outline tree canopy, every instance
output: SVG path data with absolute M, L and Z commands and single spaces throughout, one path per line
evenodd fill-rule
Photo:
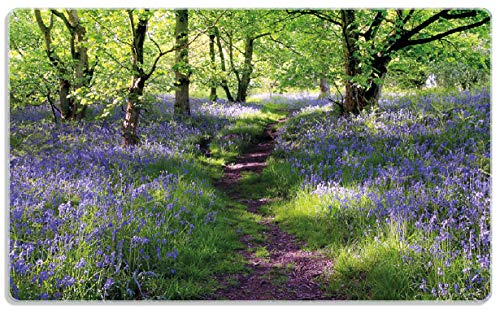
M 46 10 L 15 10 L 10 16 L 10 97 L 13 106 L 50 103 L 56 114 L 65 119 L 80 119 L 85 117 L 86 107 L 94 103 L 105 103 L 104 117 L 114 107 L 129 102 L 128 113 L 124 121 L 124 137 L 135 136 L 129 128 L 138 126 L 140 112 L 153 102 L 155 94 L 177 92 L 178 98 L 176 112 L 189 115 L 189 88 L 195 94 L 211 93 L 211 98 L 224 97 L 229 101 L 245 101 L 251 91 L 281 92 L 316 88 L 320 81 L 327 87 L 332 84 L 336 94 L 332 99 L 342 112 L 358 113 L 367 105 L 376 104 L 386 80 L 388 86 L 401 89 L 424 86 L 429 78 L 440 86 L 468 89 L 475 83 L 487 80 L 490 70 L 489 52 L 490 42 L 488 25 L 491 18 L 485 10 L 386 9 L 368 10 L 169 10 L 162 9 L 148 10 L 64 10 L 50 9 Z M 126 144 L 135 140 L 125 138 Z M 132 101 L 135 112 L 129 109 Z

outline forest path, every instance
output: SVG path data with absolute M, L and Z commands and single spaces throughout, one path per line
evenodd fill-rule
M 271 217 L 262 215 L 259 208 L 267 203 L 269 199 L 250 199 L 249 195 L 239 189 L 242 173 L 248 171 L 260 174 L 266 166 L 266 161 L 274 149 L 274 142 L 277 132 L 273 129 L 276 123 L 272 123 L 267 125 L 264 135 L 259 143 L 253 145 L 232 164 L 225 167 L 225 174 L 217 185 L 221 189 L 233 200 L 245 205 L 248 212 L 261 215 L 261 221 L 255 225 L 261 225 L 262 238 L 255 238 L 251 235 L 243 235 L 239 238 L 247 247 L 239 252 L 245 259 L 248 272 L 221 276 L 219 281 L 223 288 L 219 289 L 209 299 L 236 300 L 311 300 L 332 299 L 325 296 L 317 279 L 332 270 L 332 262 L 319 253 L 300 250 L 304 245 L 292 235 L 281 230 Z M 283 119 L 278 122 L 287 120 Z

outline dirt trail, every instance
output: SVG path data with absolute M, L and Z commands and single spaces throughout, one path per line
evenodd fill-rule
M 246 249 L 240 252 L 247 261 L 246 266 L 250 273 L 230 275 L 220 279 L 223 288 L 218 291 L 209 299 L 249 300 L 310 300 L 333 299 L 324 295 L 318 283 L 318 277 L 331 271 L 332 262 L 318 253 L 300 250 L 305 245 L 300 242 L 292 235 L 281 230 L 271 217 L 263 217 L 259 224 L 264 226 L 262 242 L 258 242 L 249 235 L 243 235 L 240 240 L 246 244 Z M 253 146 L 244 154 L 238 158 L 234 164 L 226 166 L 225 173 L 218 186 L 232 198 L 247 206 L 249 212 L 260 214 L 259 208 L 268 202 L 266 199 L 248 199 L 245 194 L 239 191 L 237 185 L 240 181 L 241 173 L 245 171 L 260 173 L 265 168 L 267 159 L 273 150 L 276 132 L 272 130 L 274 123 L 267 126 L 264 139 L 259 143 Z M 261 249 L 266 255 L 256 255 L 255 249 Z

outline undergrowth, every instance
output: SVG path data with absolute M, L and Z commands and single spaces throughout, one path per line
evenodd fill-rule
M 281 227 L 306 241 L 310 249 L 326 252 L 334 262 L 334 271 L 329 280 L 328 294 L 344 299 L 393 300 L 475 300 L 488 298 L 490 290 L 490 278 L 489 183 L 490 169 L 489 94 L 483 90 L 475 93 L 431 94 L 382 101 L 380 107 L 367 110 L 356 117 L 340 117 L 334 113 L 319 109 L 304 109 L 291 117 L 281 130 L 276 149 L 261 176 L 247 175 L 249 192 L 252 184 L 258 184 L 258 190 L 269 197 L 282 196 L 266 207 L 266 212 L 273 215 Z

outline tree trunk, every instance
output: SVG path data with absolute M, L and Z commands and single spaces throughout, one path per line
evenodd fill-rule
M 189 85 L 190 81 L 189 79 L 188 56 L 188 10 L 175 10 L 176 18 L 176 24 L 175 33 L 177 50 L 175 55 L 176 59 L 175 73 L 176 83 L 175 82 L 176 89 L 175 94 L 174 113 L 182 115 L 190 115 L 189 92 Z
M 330 96 L 330 86 L 327 78 L 321 78 L 320 81 L 319 85 L 320 87 L 320 93 L 318 99 L 322 99 Z
M 210 94 L 209 98 L 212 102 L 217 100 L 217 93 L 216 84 L 217 86 L 216 77 L 212 75 L 214 75 L 216 70 L 216 66 L 215 62 L 216 57 L 215 52 L 215 33 L 210 33 L 209 38 L 209 48 L 211 65 L 212 73 L 211 71 L 210 90 Z
M 344 52 L 345 74 L 347 78 L 345 86 L 345 97 L 344 108 L 346 112 L 350 113 L 359 114 L 366 106 L 376 103 L 380 97 L 383 83 L 387 72 L 387 67 L 391 59 L 390 56 L 384 55 L 380 53 L 377 55 L 373 55 L 373 59 L 369 65 L 370 69 L 368 78 L 364 85 L 360 85 L 356 80 L 356 77 L 360 77 L 363 73 L 361 70 L 361 59 L 359 59 L 360 51 L 356 43 L 359 39 L 359 31 L 356 24 L 354 11 L 350 10 L 342 11 L 342 22 L 343 24 L 342 31 L 344 39 Z
M 133 76 L 132 79 L 131 84 L 128 90 L 126 114 L 122 125 L 123 137 L 123 146 L 131 146 L 139 144 L 140 140 L 137 134 L 137 128 L 139 123 L 139 119 L 141 107 L 140 97 L 143 95 L 143 92 L 148 75 L 144 71 L 143 67 L 144 59 L 144 43 L 147 31 L 148 18 L 140 18 L 135 28 L 133 28 L 133 41 L 131 47 L 131 55 Z M 131 25 L 135 24 L 133 13 L 132 11 L 128 11 L 128 13 Z
M 71 85 L 69 81 L 61 78 L 59 80 L 59 97 L 61 114 L 61 118 L 64 120 L 72 119 L 73 117 L 73 105 L 72 98 L 68 97 L 70 93 Z
M 382 92 L 383 85 L 387 71 L 387 65 L 384 65 L 382 69 L 380 66 L 374 66 L 371 81 L 371 85 L 366 92 L 365 96 L 365 100 L 367 104 L 373 104 L 377 103 L 381 96 Z
M 350 81 L 346 81 L 346 93 L 344 106 L 347 112 L 358 114 L 368 105 L 376 104 L 380 99 L 382 92 L 383 82 L 384 82 L 387 70 L 387 65 L 373 65 L 371 75 L 369 81 L 369 87 L 362 87 Z
M 215 29 L 216 41 L 219 52 L 219 55 L 221 63 L 221 70 L 225 75 L 226 73 L 226 69 L 224 53 L 222 47 L 220 36 L 220 34 L 218 30 L 218 28 L 213 28 Z M 235 102 L 234 98 L 231 93 L 227 83 L 227 79 L 224 75 L 221 80 L 221 86 L 223 89 L 229 102 Z
M 85 87 L 89 87 L 93 76 L 93 70 L 89 67 L 88 50 L 86 46 L 86 29 L 81 24 L 76 10 L 67 10 L 68 18 L 69 22 L 72 26 L 72 59 L 76 62 L 75 71 L 75 89 L 79 89 Z M 82 105 L 77 101 L 75 100 L 73 110 L 73 118 L 78 119 L 83 119 L 86 113 L 87 107 L 86 105 Z
M 359 114 L 363 108 L 366 104 L 365 99 L 365 89 L 361 88 L 357 84 L 347 80 L 345 87 L 345 93 L 346 91 L 345 98 L 344 107 L 346 112 L 355 114 Z
M 40 10 L 34 10 L 34 13 L 37 24 L 44 38 L 45 47 L 45 51 L 50 62 L 57 72 L 59 85 L 58 86 L 59 101 L 61 113 L 61 117 L 64 121 L 72 118 L 72 109 L 73 105 L 70 98 L 68 98 L 71 91 L 71 84 L 67 77 L 69 75 L 66 71 L 66 68 L 56 53 L 52 45 L 52 40 L 51 33 L 54 23 L 54 16 L 52 12 L 50 16 L 50 21 L 48 27 L 43 21 Z
M 137 128 L 139 123 L 140 111 L 140 96 L 142 96 L 144 88 L 144 82 L 142 82 L 140 77 L 134 77 L 132 80 L 132 84 L 129 89 L 129 93 L 127 97 L 127 106 L 125 118 L 122 126 L 123 132 L 123 146 L 131 146 L 139 144 L 140 140 L 137 134 Z
M 241 71 L 241 77 L 238 82 L 238 90 L 237 94 L 236 101 L 241 102 L 245 102 L 246 100 L 248 90 L 251 78 L 251 75 L 253 71 L 252 58 L 253 54 L 253 50 L 254 38 L 247 38 L 245 43 L 244 60 L 243 68 Z
M 355 20 L 355 12 L 352 10 L 341 10 L 342 24 L 342 32 L 344 39 L 343 41 L 344 45 L 344 72 L 346 76 L 344 110 L 348 113 L 358 114 L 362 109 L 365 104 L 365 89 L 360 86 L 355 80 L 355 77 L 360 76 L 361 73 L 360 68 L 359 49 L 356 44 L 359 37 L 358 29 L 356 29 Z
M 86 30 L 81 24 L 76 10 L 66 10 L 67 15 L 56 10 L 51 10 L 50 21 L 48 27 L 43 21 L 40 10 L 35 10 L 35 19 L 44 37 L 46 53 L 53 67 L 58 71 L 59 79 L 59 99 L 61 110 L 61 117 L 66 120 L 73 119 L 81 119 L 85 117 L 86 110 L 86 106 L 80 106 L 79 102 L 73 98 L 67 98 L 71 93 L 72 89 L 77 90 L 83 87 L 89 87 L 93 74 L 93 70 L 89 67 L 88 54 L 88 50 L 86 46 Z M 57 55 L 52 45 L 51 33 L 54 23 L 54 15 L 62 20 L 70 34 L 70 48 L 73 61 L 69 66 L 66 66 Z M 75 81 L 70 81 L 71 76 L 75 77 Z M 71 68 L 70 71 L 65 68 Z
M 391 57 L 386 55 L 382 56 L 373 56 L 373 59 L 371 63 L 371 72 L 369 80 L 369 87 L 365 90 L 364 99 L 364 105 L 360 108 L 370 105 L 378 103 L 381 96 L 383 84 L 387 73 L 387 68 L 391 60 Z

